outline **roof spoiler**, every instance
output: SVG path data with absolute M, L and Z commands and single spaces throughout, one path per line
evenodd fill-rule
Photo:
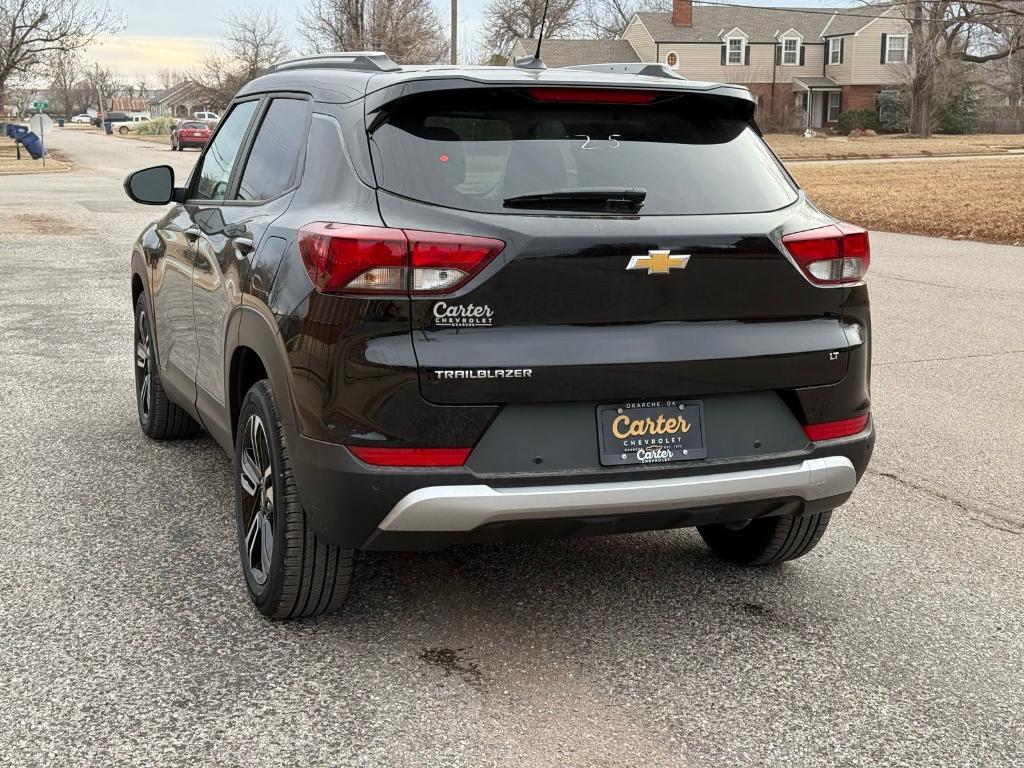
M 686 80 L 686 78 L 671 69 L 667 64 L 635 62 L 633 63 L 616 63 L 596 64 L 574 65 L 560 68 L 565 69 L 612 73 Z

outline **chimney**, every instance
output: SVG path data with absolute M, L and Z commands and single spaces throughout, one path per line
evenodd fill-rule
M 692 27 L 693 17 L 693 11 L 692 0 L 673 0 L 672 22 L 675 26 L 686 27 Z

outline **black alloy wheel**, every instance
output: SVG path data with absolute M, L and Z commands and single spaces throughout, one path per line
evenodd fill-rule
M 150 423 L 153 405 L 153 369 L 151 336 L 148 316 L 145 307 L 140 307 L 137 313 L 135 328 L 135 375 L 139 417 L 142 426 L 145 430 Z
M 274 505 L 275 501 L 274 476 L 265 425 L 259 414 L 253 412 L 248 418 L 242 435 L 239 480 L 242 493 L 241 499 L 244 540 L 243 566 L 256 594 L 260 594 L 266 587 L 272 567 L 274 550 Z

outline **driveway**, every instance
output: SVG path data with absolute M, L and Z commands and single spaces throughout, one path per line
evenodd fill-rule
M 196 158 L 154 144 L 57 131 L 50 142 L 80 165 L 74 173 L 2 179 L 0 197 L 0 765 L 503 766 L 1020 766 L 1024 761 L 1024 469 L 1024 249 L 882 234 L 873 234 L 874 411 L 879 437 L 873 464 L 854 498 L 837 512 L 822 544 L 807 558 L 774 570 L 743 571 L 715 562 L 690 530 L 570 541 L 460 548 L 430 554 L 361 555 L 349 607 L 341 617 L 287 624 L 265 622 L 249 606 L 237 562 L 229 462 L 209 438 L 161 444 L 143 438 L 135 415 L 128 261 L 132 239 L 158 211 L 130 204 L 119 187 L 127 170 L 168 161 L 183 173 Z

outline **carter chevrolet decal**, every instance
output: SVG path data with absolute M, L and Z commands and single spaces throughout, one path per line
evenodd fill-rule
M 441 301 L 434 305 L 432 312 L 436 325 L 441 326 L 468 327 L 488 327 L 492 325 L 493 311 L 487 304 L 479 305 L 471 304 L 456 305 Z
M 684 269 L 688 263 L 691 255 L 673 254 L 668 250 L 650 250 L 647 255 L 638 255 L 632 256 L 626 268 L 628 270 L 635 270 L 646 269 L 648 275 L 655 274 L 669 274 L 671 269 Z
M 435 371 L 435 375 L 440 379 L 497 379 L 532 378 L 533 369 L 440 369 Z

